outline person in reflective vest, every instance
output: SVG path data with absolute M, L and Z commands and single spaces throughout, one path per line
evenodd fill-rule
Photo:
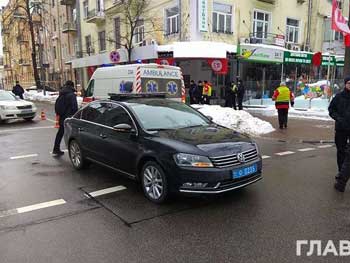
M 204 81 L 203 94 L 202 92 L 203 98 L 203 104 L 210 104 L 210 98 L 212 94 L 212 87 L 210 83 L 209 84 L 206 80 Z
M 285 82 L 281 82 L 280 87 L 277 88 L 274 92 L 273 97 L 272 95 L 272 100 L 275 101 L 275 105 L 278 112 L 279 127 L 280 129 L 287 128 L 288 116 L 289 104 L 289 102 L 293 108 L 294 104 L 294 94 L 290 91 Z

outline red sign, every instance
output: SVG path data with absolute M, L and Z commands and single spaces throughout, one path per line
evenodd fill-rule
M 312 58 L 312 64 L 315 66 L 319 67 L 321 65 L 322 61 L 322 53 L 320 52 L 318 52 L 314 54 Z
M 350 29 L 346 20 L 342 14 L 342 10 L 339 7 L 339 3 L 337 0 L 333 0 L 332 5 L 332 29 L 336 31 L 341 32 L 345 34 L 350 34 Z
M 228 68 L 228 60 L 226 59 L 207 59 L 208 63 L 211 67 L 213 71 L 217 74 L 223 74 L 223 75 L 227 74 Z
M 110 58 L 111 62 L 115 63 L 119 63 L 120 61 L 120 55 L 118 51 L 113 51 L 111 52 L 110 53 Z
M 96 69 L 98 67 L 94 66 L 88 66 L 87 68 L 87 72 L 90 79 Z
M 158 58 L 157 60 L 156 58 L 156 63 L 160 65 L 176 65 L 175 63 L 175 59 L 173 58 Z

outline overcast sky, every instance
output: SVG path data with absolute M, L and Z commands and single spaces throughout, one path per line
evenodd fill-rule
M 5 6 L 6 6 L 9 1 L 10 0 L 0 0 L 0 7 Z M 0 38 L 0 55 L 4 54 L 3 53 L 2 48 L 2 38 Z

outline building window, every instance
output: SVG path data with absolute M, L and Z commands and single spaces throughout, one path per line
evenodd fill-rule
M 83 3 L 83 7 L 84 17 L 87 18 L 88 16 L 88 10 L 89 12 L 88 7 L 88 1 L 84 1 Z
M 115 43 L 115 48 L 118 49 L 121 47 L 121 40 L 120 23 L 120 17 L 116 17 L 115 19 L 114 17 L 114 27 Z
M 269 33 L 270 21 L 270 16 L 272 16 L 268 13 L 260 11 L 254 11 L 253 24 L 253 31 L 254 37 L 261 39 L 263 38 L 267 38 L 267 34 Z
M 170 8 L 165 10 L 166 18 L 166 27 L 165 32 L 166 30 L 166 35 L 174 34 L 179 32 L 179 9 L 177 5 L 176 7 Z
M 98 36 L 99 48 L 100 51 L 105 51 L 106 49 L 106 44 L 105 31 L 100 31 L 102 32 L 98 32 Z
M 56 45 L 55 47 L 54 45 L 53 50 L 54 59 L 57 59 L 57 54 Z
M 53 19 L 53 27 L 55 33 L 57 31 L 56 24 L 56 19 Z
M 213 26 L 213 32 L 217 32 L 231 34 L 232 32 L 232 6 L 230 5 L 223 4 L 214 2 L 213 5 L 213 16 L 212 20 Z
M 334 31 L 334 40 L 342 42 L 344 41 L 344 37 L 342 33 L 340 32 Z
M 298 20 L 287 18 L 286 36 L 286 42 L 291 43 L 298 43 L 299 39 L 299 30 L 300 32 L 299 24 L 299 20 Z
M 52 7 L 55 7 L 55 1 L 57 0 L 52 0 Z
M 144 22 L 143 20 L 139 20 L 136 27 L 135 26 L 134 37 L 134 42 L 135 44 L 139 44 L 142 43 L 145 37 L 144 26 Z
M 104 10 L 104 4 L 103 0 L 97 0 L 96 3 L 96 8 L 97 12 L 103 12 Z
M 86 50 L 86 51 L 88 54 L 89 55 L 92 53 L 94 53 L 92 49 L 91 36 L 92 35 L 87 35 L 89 36 L 85 36 Z

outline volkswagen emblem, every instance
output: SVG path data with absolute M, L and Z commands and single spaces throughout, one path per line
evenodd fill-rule
M 237 156 L 238 161 L 241 163 L 245 163 L 245 157 L 243 153 L 238 153 Z

